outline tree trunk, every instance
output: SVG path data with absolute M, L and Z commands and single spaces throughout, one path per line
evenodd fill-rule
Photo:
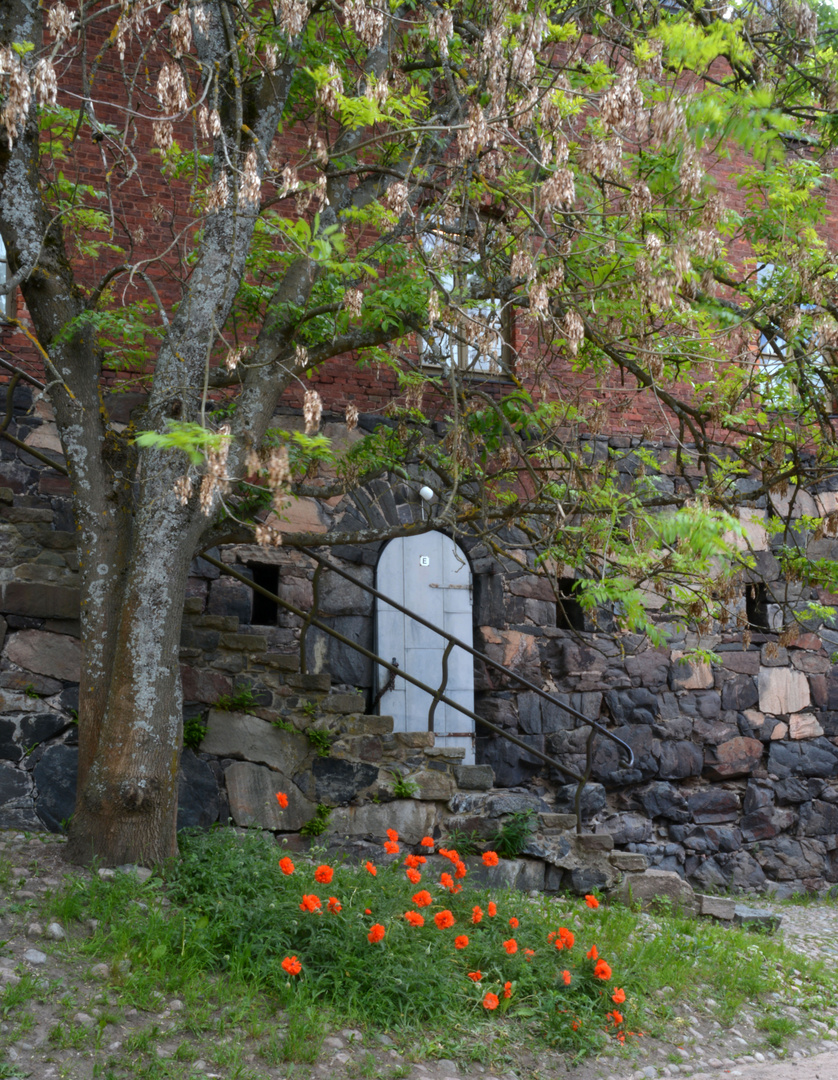
M 169 470 L 164 467 L 153 497 L 143 500 L 155 508 L 149 513 L 138 512 L 128 572 L 111 580 L 112 600 L 108 607 L 117 612 L 113 627 L 90 628 L 85 640 L 86 656 L 100 652 L 109 655 L 106 667 L 85 663 L 81 698 L 79 788 L 67 853 L 74 862 L 88 863 L 94 858 L 110 866 L 131 863 L 153 865 L 177 855 L 176 830 L 178 769 L 182 740 L 182 695 L 179 667 L 179 652 L 185 585 L 195 542 L 187 513 L 161 494 L 167 483 L 170 496 Z M 102 700 L 105 706 L 100 717 L 93 715 Z

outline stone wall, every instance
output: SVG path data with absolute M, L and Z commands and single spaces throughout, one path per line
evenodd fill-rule
M 754 633 L 746 649 L 739 630 L 718 627 L 699 642 L 721 657 L 712 667 L 678 662 L 699 640 L 670 623 L 661 598 L 649 597 L 669 644 L 654 650 L 634 635 L 614 633 L 607 612 L 581 630 L 566 630 L 552 590 L 544 580 L 463 537 L 473 572 L 475 645 L 591 719 L 598 719 L 634 749 L 635 765 L 629 770 L 612 742 L 597 736 L 592 777 L 582 805 L 589 828 L 613 836 L 617 847 L 707 888 L 824 888 L 838 881 L 838 680 L 830 660 L 838 639 L 833 623 L 806 623 L 800 636 L 780 647 L 775 633 Z M 189 577 L 181 652 L 186 721 L 208 721 L 207 743 L 183 755 L 181 825 L 239 818 L 234 792 L 247 792 L 257 769 L 278 769 L 258 754 L 233 753 L 223 741 L 218 699 L 246 689 L 255 703 L 249 719 L 237 715 L 223 723 L 248 739 L 248 725 L 260 724 L 270 743 L 284 736 L 303 749 L 305 721 L 313 716 L 336 736 L 328 762 L 307 750 L 287 777 L 312 806 L 344 807 L 334 821 L 360 820 L 358 808 L 392 797 L 392 769 L 420 775 L 420 788 L 437 808 L 437 826 L 464 816 L 453 804 L 456 762 L 375 727 L 373 672 L 370 661 L 313 628 L 301 646 L 301 620 L 269 605 L 255 608 L 253 591 L 198 557 Z M 79 646 L 77 561 L 68 482 L 25 451 L 0 441 L 0 827 L 59 827 L 72 811 Z M 838 598 L 781 580 L 776 551 L 783 541 L 805 545 L 814 557 L 838 559 L 838 540 L 807 533 L 798 518 L 835 511 L 838 493 L 826 490 L 754 501 L 741 515 L 757 568 L 744 573 L 739 609 L 744 615 L 748 580 L 764 582 L 766 626 L 777 626 L 812 598 L 834 608 Z M 561 709 L 481 663 L 476 664 L 476 712 L 574 768 L 582 768 L 588 728 Z M 356 529 L 417 521 L 425 511 L 413 484 L 381 482 L 331 508 L 301 498 L 288 506 L 286 526 L 296 530 Z M 478 729 L 478 761 L 490 766 L 499 787 L 525 789 L 546 814 L 569 812 L 576 788 L 524 750 Z M 306 611 L 314 605 L 314 563 L 292 549 L 237 546 L 213 554 Z M 373 601 L 367 592 L 326 571 L 319 582 L 319 611 L 330 624 L 367 648 L 374 645 Z M 61 455 L 48 410 L 24 388 L 16 389 L 13 435 L 55 460 Z M 373 584 L 379 548 L 344 545 L 328 553 L 366 584 Z M 140 400 L 123 394 L 107 402 L 115 418 L 125 423 Z M 768 534 L 771 515 L 789 516 L 786 532 Z M 613 447 L 632 468 L 629 440 L 612 438 Z M 326 433 L 340 439 L 353 437 L 327 417 Z M 296 735 L 271 726 L 276 720 L 295 726 Z M 593 455 L 610 449 L 601 439 L 591 445 Z M 660 486 L 685 482 L 662 474 Z M 343 699 L 354 712 L 332 708 Z M 308 674 L 300 674 L 302 651 Z

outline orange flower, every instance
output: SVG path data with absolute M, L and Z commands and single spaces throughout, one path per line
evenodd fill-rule
M 294 976 L 299 974 L 301 971 L 301 964 L 298 960 L 296 955 L 284 958 L 281 963 L 282 968 L 290 975 Z
M 369 860 L 365 864 L 365 868 L 371 875 L 376 876 L 377 874 L 377 869 Z
M 593 895 L 589 894 L 584 896 L 585 902 L 587 906 L 591 909 L 596 909 L 600 906 L 598 899 Z
M 288 796 L 283 792 L 276 792 L 276 798 L 279 805 L 282 809 L 286 809 L 288 806 Z
M 448 854 L 448 850 L 442 847 L 441 846 L 438 850 L 438 854 L 446 858 Z
M 519 920 L 515 917 L 511 917 L 509 920 L 509 926 L 513 929 L 518 928 L 519 924 Z
M 562 976 L 563 982 L 565 986 L 570 985 L 571 981 L 571 973 L 567 970 L 562 970 Z
M 467 874 L 467 867 L 461 860 L 456 863 L 454 876 L 459 879 L 464 878 Z
M 425 861 L 424 857 L 412 854 L 408 854 L 404 862 L 405 867 L 409 869 L 415 869 Z
M 511 981 L 506 981 L 504 987 L 503 994 L 504 998 L 510 998 L 512 993 L 512 985 Z
M 580 1025 L 578 1020 L 574 1019 L 571 1024 L 571 1027 L 573 1031 L 577 1031 L 578 1030 Z
M 412 900 L 417 907 L 426 907 L 432 904 L 433 900 L 431 895 L 427 890 L 423 890 L 413 896 Z
M 623 1004 L 626 999 L 625 991 L 621 988 L 617 988 L 611 996 L 612 1000 L 615 1004 Z
M 342 906 L 336 897 L 329 897 L 328 902 L 328 911 L 334 913 L 338 913 L 342 910 Z
M 524 954 L 525 952 L 526 961 L 529 962 L 531 957 L 535 955 L 535 950 L 530 949 L 525 947 Z
M 483 1007 L 488 1010 L 493 1010 L 497 1008 L 499 1004 L 499 1000 L 497 996 L 491 992 L 487 992 L 484 997 L 483 1002 Z
M 549 932 L 547 939 L 548 943 L 552 943 L 559 933 L 557 931 Z
M 322 905 L 321 900 L 315 894 L 303 894 L 302 901 L 299 906 L 301 910 L 311 912 L 319 910 Z
M 477 924 L 481 922 L 483 917 L 483 913 L 482 910 L 479 906 L 475 905 L 472 912 L 472 923 Z
M 291 859 L 286 856 L 279 861 L 279 867 L 284 875 L 289 876 L 294 873 L 295 867 Z
M 516 940 L 513 937 L 503 942 L 503 946 L 506 951 L 510 956 L 516 953 L 518 949 L 518 945 Z
M 454 885 L 454 881 L 450 874 L 446 873 L 442 873 L 440 879 L 440 883 L 444 888 L 451 889 Z
M 327 865 L 323 864 L 318 866 L 314 874 L 315 879 L 318 883 L 325 884 L 331 883 L 334 873 L 333 869 Z
M 586 958 L 596 961 L 598 957 L 598 951 L 595 945 L 586 953 Z
M 482 980 L 482 972 L 478 971 L 468 972 L 467 977 L 476 983 Z
M 411 868 L 407 868 L 406 873 L 407 878 L 413 885 L 418 884 L 421 880 L 421 873 L 417 870 Z
M 387 834 L 388 840 L 394 843 L 398 841 L 399 837 L 398 832 L 391 828 L 387 830 Z
M 370 943 L 376 943 L 382 940 L 385 935 L 385 929 L 383 925 L 377 923 L 372 925 L 367 936 Z
M 413 856 L 416 860 L 416 866 L 427 864 L 427 858 L 423 855 L 418 856 Z
M 372 913 L 371 909 L 370 908 L 366 908 L 364 913 L 368 915 Z
M 497 907 L 495 902 L 489 902 L 487 910 L 489 917 L 495 917 L 497 913 Z
M 482 859 L 483 863 L 487 866 L 490 867 L 498 865 L 499 858 L 496 852 L 492 851 L 488 851 L 483 854 Z
M 460 935 L 455 938 L 454 944 L 456 949 L 460 950 L 464 949 L 468 946 L 469 942 L 469 938 L 465 935 Z
M 434 916 L 435 925 L 440 929 L 449 928 L 455 924 L 455 920 L 450 910 L 445 909 Z
M 433 838 L 429 836 L 424 836 L 420 842 L 420 845 L 432 849 L 434 846 L 434 842 Z
M 405 912 L 404 918 L 411 926 L 418 927 L 424 926 L 424 919 L 418 912 L 412 911 Z
M 616 1025 L 622 1024 L 624 1019 L 623 1015 L 615 1009 L 609 1015 L 612 1017 L 615 1024 Z
M 461 884 L 454 884 L 450 890 L 451 893 L 455 895 L 461 891 L 463 887 Z
M 556 948 L 559 949 L 567 948 L 569 949 L 573 947 L 575 942 L 575 937 L 567 928 L 561 927 L 558 932 L 558 940 L 556 943 Z
M 603 959 L 599 959 L 596 964 L 593 973 L 595 978 L 605 981 L 611 980 L 612 975 L 612 970 L 608 964 Z
M 400 850 L 399 844 L 393 841 L 387 840 L 383 846 L 385 851 L 389 854 L 398 854 Z

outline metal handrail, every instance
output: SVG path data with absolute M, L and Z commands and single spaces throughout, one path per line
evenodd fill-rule
M 203 551 L 201 557 L 222 572 L 228 574 L 304 621 L 306 626 L 312 625 L 432 696 L 437 704 L 441 702 L 453 708 L 467 717 L 577 781 L 575 808 L 578 834 L 582 832 L 581 809 L 581 794 L 590 777 L 592 740 L 598 729 L 610 736 L 629 752 L 629 767 L 634 763 L 634 754 L 630 747 L 598 724 L 560 702 L 555 703 L 581 719 L 592 728 L 588 741 L 587 766 L 584 775 L 565 765 L 549 755 L 527 744 L 521 739 L 470 710 L 415 677 L 349 638 L 314 616 L 313 610 L 306 612 L 254 582 L 236 570 Z M 534 689 L 550 700 L 555 700 L 525 679 L 463 643 L 463 648 Z M 458 640 L 393 602 L 393 606 L 428 626 L 443 636 L 450 636 L 455 644 Z M 388 598 L 374 589 L 344 573 L 345 577 L 389 603 Z M 342 571 L 324 559 L 325 566 Z
M 327 569 L 336 573 L 365 591 L 422 625 L 436 633 L 496 670 L 502 672 L 539 696 L 557 706 L 584 724 L 590 726 L 616 743 L 628 753 L 628 768 L 634 765 L 634 755 L 631 747 L 607 728 L 554 697 L 549 693 L 479 650 L 474 648 L 447 631 L 439 629 L 434 624 L 390 598 L 372 586 L 360 581 L 322 556 L 308 549 L 298 549 Z
M 440 702 L 450 706 L 491 731 L 505 738 L 578 782 L 584 777 L 573 768 L 563 765 L 549 755 L 530 746 L 522 740 L 442 694 L 439 698 Z M 312 617 L 309 623 L 380 665 L 432 696 L 436 695 L 437 691 L 402 669 L 332 628 L 316 617 Z M 301 619 L 306 619 L 309 614 L 249 579 L 244 575 L 204 552 L 200 557 L 285 609 Z

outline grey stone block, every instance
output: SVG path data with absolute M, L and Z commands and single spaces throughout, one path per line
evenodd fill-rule
M 80 589 L 58 585 L 16 581 L 4 583 L 0 597 L 0 612 L 39 618 L 62 619 L 78 619 L 80 612 Z
M 207 828 L 218 820 L 221 804 L 218 784 L 214 772 L 208 764 L 187 748 L 182 752 L 178 778 L 178 803 L 177 826 L 178 830 L 189 827 Z
M 317 802 L 336 806 L 346 804 L 377 782 L 379 777 L 379 770 L 377 765 L 327 757 L 315 757 L 312 763 L 312 771 Z
M 722 921 L 730 921 L 734 919 L 737 903 L 732 899 L 704 894 L 695 894 L 699 907 L 699 915 L 715 918 Z
M 51 832 L 61 832 L 62 822 L 69 820 L 75 809 L 78 760 L 78 749 L 70 746 L 56 745 L 48 747 L 34 769 L 33 774 L 37 791 L 36 812 L 43 823 Z
M 491 765 L 459 765 L 454 767 L 454 775 L 458 787 L 464 790 L 471 790 L 484 791 L 492 788 L 495 778 Z
M 5 654 L 8 659 L 24 669 L 55 678 L 72 682 L 80 682 L 81 658 L 81 643 L 74 638 L 34 629 L 19 630 L 6 641 Z
M 672 908 L 694 915 L 698 907 L 692 887 L 675 872 L 652 869 L 641 873 L 627 872 L 613 895 L 614 899 L 626 904 L 639 902 L 644 910 L 652 909 L 662 901 L 671 904 Z
M 648 865 L 648 861 L 645 855 L 638 853 L 619 851 L 611 851 L 608 857 L 613 866 L 618 870 L 639 872 L 644 871 Z
M 782 922 L 782 916 L 766 909 L 753 908 L 743 904 L 736 904 L 733 919 L 735 924 L 746 929 L 755 929 L 771 933 L 775 932 L 780 926 Z
M 367 837 L 380 842 L 386 837 L 388 828 L 396 829 L 403 844 L 417 845 L 423 837 L 432 833 L 435 825 L 436 809 L 432 803 L 413 800 L 396 800 L 386 804 L 365 803 L 359 806 L 340 807 L 333 812 L 325 835 L 332 836 Z
M 252 762 L 271 766 L 288 776 L 296 774 L 313 753 L 311 743 L 304 735 L 285 731 L 274 727 L 268 722 L 249 714 L 224 712 L 216 709 L 210 709 L 207 719 L 207 729 L 200 748 L 202 752 L 220 757 Z
M 275 831 L 297 831 L 316 814 L 317 804 L 306 798 L 293 781 L 282 773 L 248 762 L 236 762 L 225 770 L 224 774 L 232 819 L 239 826 L 257 826 Z M 285 810 L 280 808 L 275 795 L 281 790 L 288 796 L 289 804 Z

